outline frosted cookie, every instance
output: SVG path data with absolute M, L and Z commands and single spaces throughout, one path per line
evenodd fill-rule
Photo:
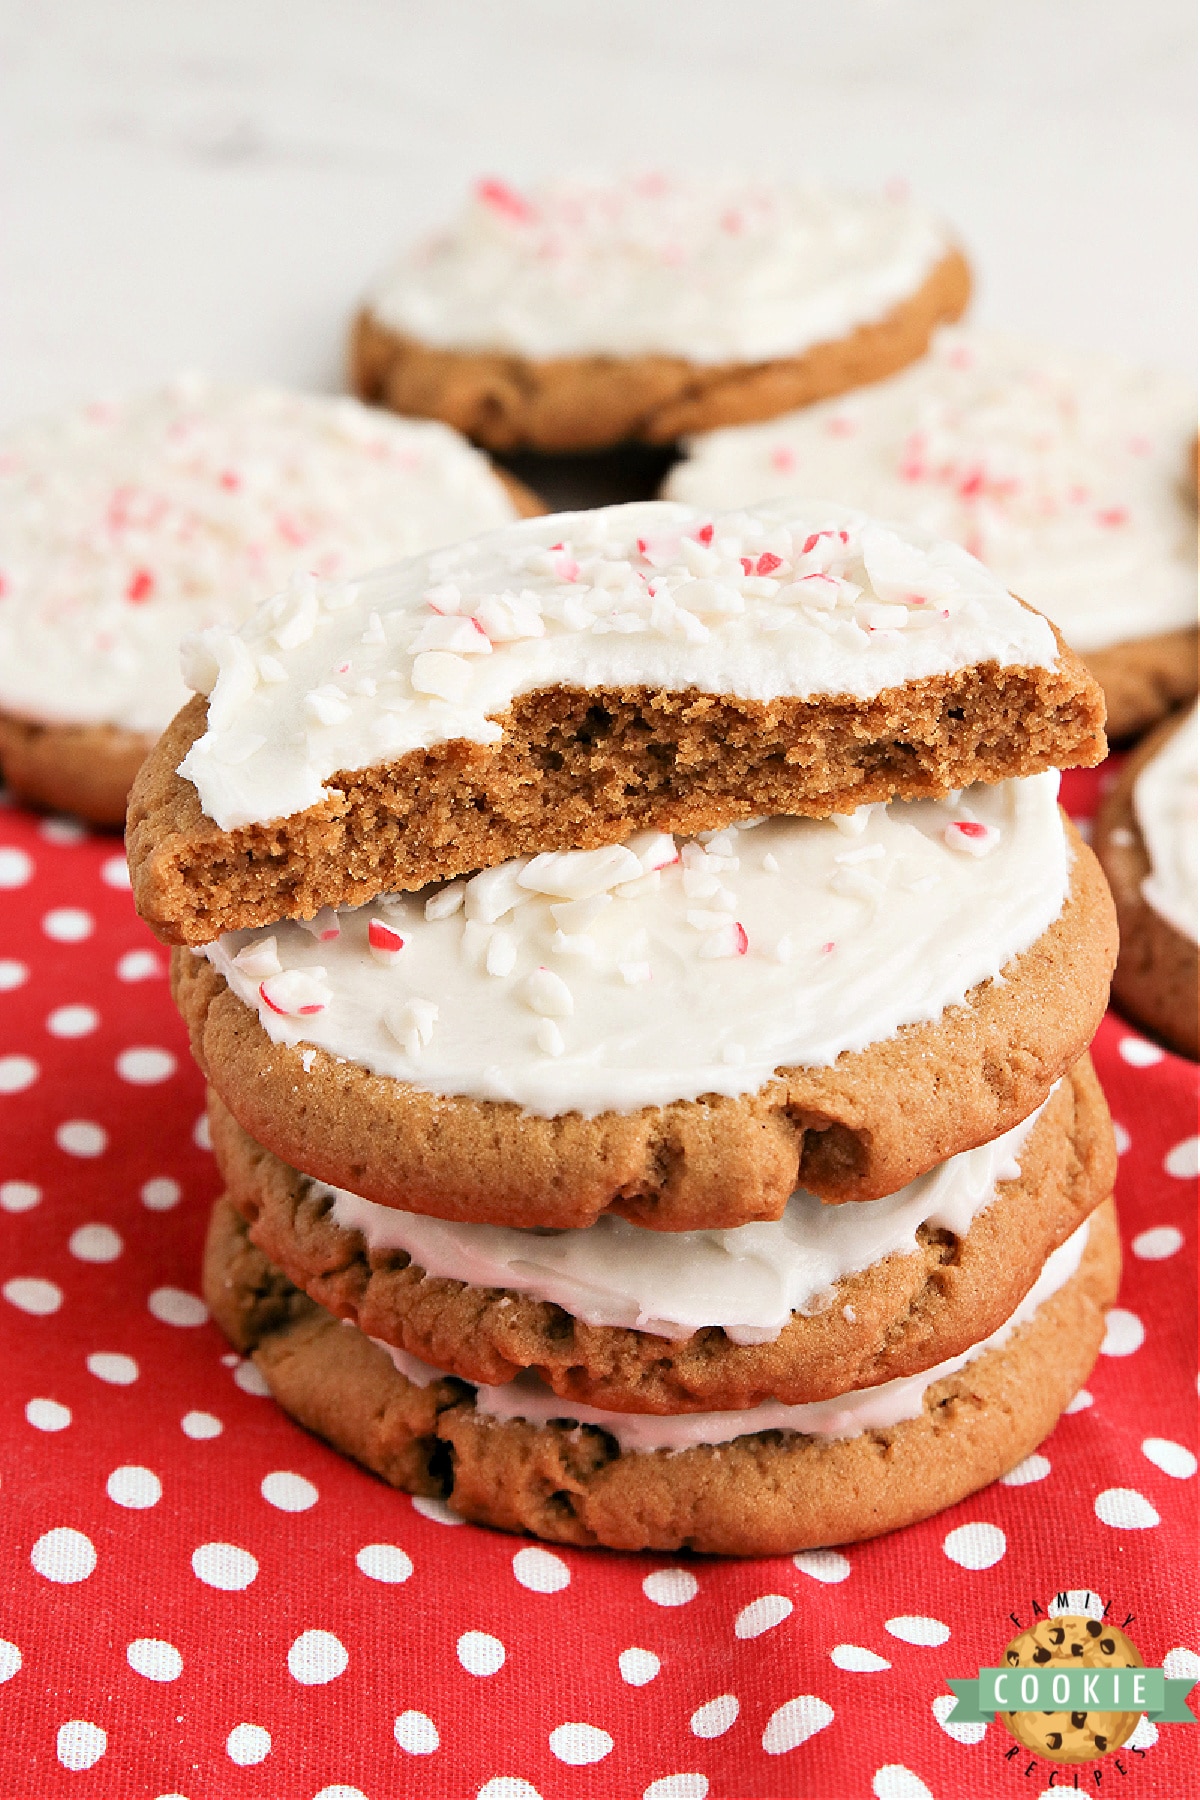
M 802 1404 L 920 1372 L 958 1354 L 1002 1324 L 1031 1288 L 1046 1258 L 1112 1190 L 1116 1158 L 1107 1108 L 1086 1058 L 1035 1116 L 986 1146 L 962 1153 L 890 1197 L 856 1206 L 829 1207 L 802 1191 L 792 1196 L 781 1221 L 709 1233 L 654 1234 L 610 1215 L 586 1230 L 549 1233 L 440 1221 L 377 1204 L 302 1176 L 253 1142 L 213 1094 L 209 1110 L 214 1149 L 228 1194 L 249 1225 L 251 1241 L 308 1296 L 374 1338 L 474 1383 L 503 1384 L 532 1369 L 555 1394 L 596 1406 L 648 1413 L 743 1409 L 769 1399 Z
M 0 762 L 9 785 L 20 797 L 110 824 L 123 823 L 129 786 L 148 749 L 188 696 L 177 665 L 180 638 L 203 626 L 236 624 L 298 571 L 335 578 L 507 522 L 537 505 L 445 426 L 388 419 L 356 402 L 182 377 L 156 390 L 22 425 L 0 435 Z
M 646 176 L 607 183 L 564 183 L 524 195 L 497 181 L 481 181 L 457 221 L 405 253 L 371 293 L 354 326 L 350 349 L 351 383 L 364 399 L 447 420 L 492 450 L 584 451 L 635 439 L 664 444 L 687 432 L 768 416 L 883 376 L 923 353 L 935 324 L 960 316 L 970 292 L 969 270 L 942 223 L 909 201 L 758 183 L 689 184 Z
M 1095 828 L 1096 851 L 1114 894 L 1120 930 L 1120 951 L 1113 983 L 1114 1000 L 1131 1018 L 1192 1059 L 1200 1058 L 1197 866 L 1197 711 L 1195 706 L 1182 717 L 1164 722 L 1130 757 L 1101 806 Z
M 200 1066 L 244 1129 L 295 1168 L 380 1203 L 445 1217 L 528 1227 L 586 1227 L 606 1210 L 662 1230 L 725 1227 L 779 1217 L 798 1184 L 829 1200 L 873 1200 L 1025 1119 L 1087 1047 L 1103 1013 L 1116 946 L 1111 900 L 1095 860 L 1056 810 L 1054 772 L 936 802 L 895 802 L 832 821 L 777 819 L 678 844 L 665 834 L 602 850 L 523 859 L 450 886 L 225 938 L 173 958 L 173 988 Z
M 938 335 L 926 359 L 885 382 L 772 422 L 695 438 L 666 483 L 667 495 L 692 505 L 725 508 L 750 504 L 783 492 L 826 492 L 883 517 L 902 520 L 966 546 L 1015 593 L 1052 619 L 1104 686 L 1110 735 L 1121 738 L 1140 730 L 1196 692 L 1196 511 L 1188 465 L 1195 432 L 1195 393 L 1186 382 L 1109 360 L 1032 346 L 994 334 L 949 329 Z
M 497 864 L 515 855 L 610 845 L 639 828 L 696 832 L 760 813 L 825 815 L 894 796 L 915 797 L 1102 756 L 1102 698 L 1093 680 L 1052 629 L 958 547 L 902 534 L 827 503 L 787 502 L 720 517 L 658 501 L 529 520 L 351 584 L 326 583 L 275 598 L 239 630 L 210 630 L 190 644 L 190 677 L 198 692 L 149 758 L 130 805 L 129 855 L 138 909 L 164 940 L 200 944 L 226 930 L 274 922 Z
M 214 1211 L 205 1262 L 205 1294 L 216 1318 L 239 1349 L 252 1351 L 277 1400 L 296 1420 L 397 1487 L 441 1498 L 463 1518 L 568 1544 L 765 1556 L 867 1538 L 930 1515 L 992 1481 L 1027 1456 L 1045 1436 L 1093 1366 L 1119 1276 L 1119 1248 L 1111 1202 L 1102 1207 L 1049 1257 L 1032 1289 L 1001 1329 L 939 1368 L 807 1406 L 764 1405 L 742 1411 L 650 1417 L 563 1403 L 532 1377 L 477 1391 L 400 1352 L 389 1352 L 308 1300 L 250 1244 L 235 1208 L 221 1200 Z

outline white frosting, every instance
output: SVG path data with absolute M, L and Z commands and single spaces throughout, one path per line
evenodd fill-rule
M 1142 884 L 1142 894 L 1153 910 L 1177 931 L 1195 943 L 1198 939 L 1197 807 L 1198 801 L 1197 709 L 1195 705 L 1141 772 L 1134 783 L 1132 800 L 1136 820 L 1152 867 Z
M 880 318 L 914 293 L 951 247 L 945 227 L 905 199 L 828 192 L 815 186 L 735 182 L 688 184 L 650 175 L 621 181 L 560 183 L 525 195 L 497 181 L 482 181 L 453 225 L 405 253 L 370 297 L 370 309 L 382 323 L 432 346 L 510 352 L 538 359 L 591 354 L 622 356 L 663 353 L 706 365 L 789 357 Z
M 747 1435 L 776 1430 L 832 1439 L 852 1438 L 867 1430 L 886 1428 L 920 1416 L 928 1389 L 992 1349 L 998 1349 L 1076 1274 L 1087 1241 L 1089 1226 L 1086 1220 L 1046 1261 L 1036 1282 L 1007 1320 L 997 1330 L 962 1353 L 920 1373 L 821 1401 L 790 1405 L 770 1400 L 742 1411 L 657 1415 L 610 1411 L 563 1399 L 529 1370 L 508 1384 L 476 1387 L 474 1399 L 478 1414 L 499 1420 L 523 1419 L 538 1425 L 555 1421 L 598 1426 L 615 1438 L 624 1452 L 679 1451 L 696 1445 L 728 1443 Z M 401 1375 L 421 1386 L 429 1385 L 444 1373 L 406 1353 L 381 1343 Z
M 693 505 L 725 508 L 750 504 L 783 492 L 827 492 L 881 516 L 901 520 L 962 544 L 990 567 L 1007 587 L 1054 620 L 1074 647 L 1083 652 L 1192 625 L 1197 611 L 1195 497 L 1185 484 L 1188 453 L 1196 428 L 1194 391 L 1182 380 L 1109 361 L 1034 347 L 999 336 L 949 328 L 940 335 L 926 358 L 886 381 L 759 425 L 720 430 L 691 440 L 688 460 L 674 469 L 664 491 Z
M 664 502 L 646 502 L 531 520 L 348 584 L 330 584 L 276 597 L 236 632 L 212 630 L 189 646 L 190 680 L 209 696 L 208 727 L 179 768 L 196 786 L 205 811 L 223 830 L 287 816 L 320 802 L 328 779 L 452 739 L 492 745 L 504 735 L 498 721 L 519 694 L 559 685 L 693 689 L 756 701 L 835 694 L 866 698 L 913 679 L 949 674 L 978 662 L 1052 667 L 1057 653 L 1048 623 L 1020 607 L 990 573 L 959 548 L 886 527 L 830 503 L 789 501 L 721 517 Z
M 935 1019 L 1035 942 L 1060 914 L 1069 881 L 1067 844 L 1056 805 L 1056 771 L 1023 780 L 977 786 L 944 801 L 894 802 L 823 822 L 781 817 L 688 841 L 645 832 L 622 847 L 514 860 L 470 879 L 298 922 L 228 934 L 203 951 L 276 1042 L 317 1044 L 337 1057 L 430 1091 L 517 1103 L 534 1114 L 625 1111 L 713 1093 L 738 1096 L 759 1089 L 780 1067 L 832 1064 L 840 1054 L 889 1037 L 904 1023 Z
M 918 1229 L 925 1224 L 965 1237 L 975 1217 L 994 1201 L 998 1184 L 1019 1177 L 1021 1150 L 1036 1120 L 1036 1114 L 985 1146 L 956 1155 L 889 1197 L 854 1205 L 826 1206 L 802 1189 L 793 1195 L 780 1220 L 726 1229 L 656 1234 L 609 1215 L 587 1229 L 538 1231 L 444 1221 L 401 1211 L 335 1188 L 331 1216 L 338 1226 L 361 1233 L 371 1252 L 405 1250 L 428 1275 L 530 1295 L 556 1304 L 587 1325 L 628 1328 L 679 1341 L 706 1327 L 721 1327 L 734 1344 L 774 1341 L 794 1314 L 822 1311 L 834 1301 L 834 1284 L 891 1256 L 916 1254 Z
M 0 438 L 0 709 L 55 723 L 110 723 L 147 734 L 161 731 L 188 696 L 178 668 L 178 642 L 185 633 L 217 622 L 236 624 L 298 571 L 338 577 L 508 522 L 515 510 L 485 458 L 443 424 L 397 420 L 351 401 L 264 388 L 223 386 L 184 376 L 157 390 L 23 425 Z

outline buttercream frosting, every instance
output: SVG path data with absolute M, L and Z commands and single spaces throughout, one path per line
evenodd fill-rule
M 625 1452 L 679 1451 L 698 1445 L 717 1445 L 765 1431 L 793 1432 L 830 1439 L 852 1438 L 868 1430 L 883 1429 L 920 1416 L 928 1389 L 991 1350 L 1000 1348 L 1077 1272 L 1090 1229 L 1086 1220 L 1046 1261 L 1035 1283 L 1007 1320 L 986 1339 L 923 1372 L 820 1401 L 796 1404 L 767 1401 L 753 1408 L 737 1411 L 658 1415 L 611 1411 L 561 1399 L 532 1371 L 525 1371 L 511 1383 L 474 1388 L 474 1405 L 480 1415 L 498 1420 L 522 1419 L 538 1425 L 553 1421 L 597 1426 L 611 1435 Z M 380 1343 L 400 1373 L 418 1385 L 427 1387 L 444 1373 L 405 1352 Z
M 905 198 L 832 192 L 817 186 L 728 181 L 700 185 L 651 174 L 620 180 L 562 182 L 525 193 L 494 179 L 479 182 L 454 223 L 405 252 L 376 287 L 368 306 L 381 323 L 427 344 L 452 349 L 510 352 L 538 359 L 597 354 L 621 356 L 661 353 L 708 365 L 792 356 L 879 319 L 915 292 L 951 247 L 947 230 L 931 214 Z
M 64 724 L 112 724 L 147 734 L 161 731 L 188 695 L 177 664 L 183 634 L 215 623 L 236 624 L 299 570 L 333 578 L 504 524 L 515 508 L 484 457 L 443 424 L 395 419 L 352 401 L 182 377 L 155 390 L 21 425 L 0 437 L 0 707 L 19 716 Z
M 1105 359 L 1041 348 L 994 334 L 951 328 L 940 333 L 926 358 L 884 381 L 760 425 L 724 429 L 690 440 L 687 460 L 672 470 L 665 492 L 693 505 L 725 508 L 746 505 L 786 491 L 835 493 L 849 503 L 961 543 L 990 567 L 1007 587 L 1054 620 L 1075 649 L 1085 652 L 1195 624 L 1197 594 L 1195 496 L 1185 484 L 1187 457 L 1196 429 L 1195 394 L 1183 380 Z
M 238 631 L 212 629 L 189 642 L 184 663 L 192 685 L 209 696 L 207 728 L 179 767 L 222 830 L 285 817 L 319 803 L 336 772 L 357 770 L 450 740 L 493 745 L 504 736 L 499 721 L 518 695 L 553 686 L 693 689 L 755 701 L 834 694 L 865 698 L 917 678 L 943 676 L 980 662 L 1050 668 L 1058 656 L 1051 626 L 1019 605 L 991 574 L 959 547 L 889 527 L 828 502 L 787 501 L 721 516 L 666 502 L 645 502 L 529 520 L 352 582 L 298 584 L 260 608 Z
M 737 1096 L 759 1089 L 780 1067 L 829 1065 L 842 1053 L 888 1038 L 904 1023 L 935 1019 L 1036 941 L 1060 913 L 1069 886 L 1068 849 L 1056 802 L 1058 775 L 1053 771 L 1022 780 L 974 787 L 940 801 L 890 802 L 824 821 L 777 817 L 686 840 L 647 832 L 611 848 L 515 859 L 471 878 L 271 927 L 229 933 L 203 951 L 276 1042 L 317 1044 L 334 1056 L 434 1092 L 516 1103 L 537 1115 L 626 1111 L 712 1093 Z
M 428 1275 L 519 1293 L 556 1304 L 586 1325 L 628 1328 L 679 1341 L 706 1327 L 719 1327 L 737 1345 L 774 1341 L 794 1313 L 817 1313 L 833 1303 L 836 1283 L 893 1255 L 915 1255 L 922 1224 L 965 1236 L 976 1216 L 994 1201 L 999 1183 L 1018 1179 L 1022 1148 L 1037 1118 L 1038 1113 L 988 1144 L 957 1155 L 892 1195 L 853 1206 L 827 1206 L 804 1190 L 796 1191 L 779 1221 L 683 1233 L 653 1233 L 608 1215 L 586 1229 L 535 1231 L 425 1218 L 334 1188 L 331 1218 L 341 1228 L 361 1233 L 371 1253 L 402 1250 Z
M 1193 707 L 1139 774 L 1134 784 L 1132 799 L 1135 818 L 1152 867 L 1142 883 L 1142 895 L 1154 911 L 1177 931 L 1195 943 L 1200 935 L 1198 928 L 1197 808 L 1198 798 L 1197 707 Z

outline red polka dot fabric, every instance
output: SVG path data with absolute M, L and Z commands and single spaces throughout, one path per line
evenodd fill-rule
M 1196 1601 L 1195 1070 L 1110 1014 L 1094 1052 L 1120 1133 L 1125 1280 L 1097 1369 L 1047 1443 L 1002 1482 L 925 1524 L 870 1544 L 751 1563 L 550 1549 L 459 1523 L 439 1505 L 395 1493 L 292 1425 L 209 1320 L 198 1289 L 201 1243 L 217 1180 L 202 1122 L 203 1090 L 167 992 L 165 955 L 134 916 L 118 842 L 10 809 L 0 813 L 0 1321 L 4 1345 L 0 1487 L 5 1596 L 0 1631 L 0 1795 L 98 1800 L 578 1800 L 696 1800 L 753 1796 L 913 1800 L 1039 1796 L 1074 1776 L 1015 1750 L 1002 1726 L 948 1724 L 949 1678 L 976 1674 L 1058 1589 L 1088 1587 L 1109 1600 L 1148 1662 L 1175 1676 L 1200 1673 Z M 1082 1771 L 1080 1787 L 1139 1799 L 1196 1792 L 1198 1731 L 1143 1721 L 1124 1751 Z M 1091 812 L 1097 779 L 1078 775 L 1065 784 L 1072 811 Z

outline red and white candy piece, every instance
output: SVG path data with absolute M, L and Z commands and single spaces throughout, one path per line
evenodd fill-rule
M 404 947 L 405 941 L 402 935 L 393 927 L 378 919 L 370 919 L 368 926 L 368 947 L 371 955 L 376 961 L 385 966 L 391 966 L 396 960 Z
M 278 954 L 276 937 L 272 936 L 265 939 L 250 942 L 233 957 L 233 966 L 252 981 L 261 982 L 282 972 L 282 966 Z
M 720 959 L 744 956 L 748 950 L 748 936 L 742 924 L 736 920 L 707 934 L 699 946 L 698 955 L 704 959 Z
M 322 1013 L 333 998 L 332 990 L 326 985 L 326 972 L 323 967 L 311 969 L 295 969 L 285 970 L 261 982 L 259 989 L 260 998 L 269 1009 L 279 1015 L 295 1017 L 309 1016 Z
M 946 827 L 943 836 L 945 843 L 952 849 L 978 858 L 987 855 L 995 846 L 1001 836 L 997 829 L 975 820 L 956 820 Z
M 298 921 L 306 931 L 319 941 L 335 941 L 341 936 L 341 927 L 336 911 L 327 906 L 321 908 L 311 920 Z

